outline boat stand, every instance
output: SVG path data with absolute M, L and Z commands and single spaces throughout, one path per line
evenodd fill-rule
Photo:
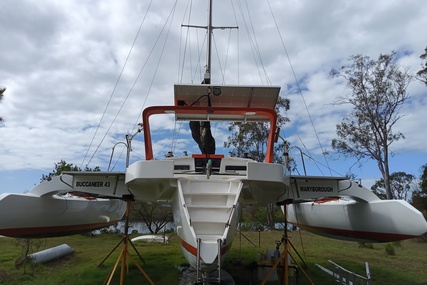
M 127 274 L 129 271 L 128 258 L 137 266 L 139 270 L 144 276 L 150 284 L 154 285 L 153 281 L 149 277 L 147 274 L 129 252 L 128 247 L 129 243 L 131 245 L 143 263 L 145 264 L 144 260 L 130 239 L 128 231 L 129 225 L 129 211 L 130 205 L 134 200 L 133 195 L 123 195 L 122 199 L 126 202 L 125 226 L 123 238 L 101 262 L 98 266 L 99 267 L 103 264 L 114 251 L 122 244 L 122 248 L 120 253 L 112 269 L 109 273 L 103 285 L 109 285 L 111 282 L 118 265 L 121 260 L 120 285 L 124 285 L 125 268 Z
M 288 232 L 287 225 L 288 227 L 287 218 L 287 205 L 293 202 L 291 199 L 288 199 L 277 203 L 278 206 L 284 206 L 284 233 L 280 242 L 277 242 L 277 249 L 279 249 L 280 245 L 283 245 L 283 251 L 263 280 L 260 284 L 263 285 L 268 281 L 271 275 L 276 269 L 279 265 L 283 265 L 283 275 L 282 284 L 289 285 L 289 269 L 301 270 L 311 284 L 314 285 L 313 281 L 309 277 L 298 262 L 291 253 L 290 250 L 292 246 L 292 248 L 301 260 L 303 260 L 302 258 L 291 242 L 288 236 Z M 293 284 L 297 284 L 297 280 L 295 279 L 294 280 Z M 290 264 L 292 259 L 295 264 Z M 294 274 L 294 278 L 298 275 Z

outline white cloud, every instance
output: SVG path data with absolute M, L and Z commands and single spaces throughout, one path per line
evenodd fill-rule
M 124 1 L 98 1 L 92 2 L 19 0 L 1 2 L 0 33 L 0 85 L 8 88 L 0 105 L 0 114 L 6 121 L 0 128 L 0 181 L 9 181 L 10 171 L 17 171 L 42 169 L 50 171 L 54 163 L 62 159 L 80 166 L 86 154 L 84 164 L 91 160 L 90 168 L 96 165 L 107 168 L 112 146 L 126 134 L 135 132 L 137 123 L 141 121 L 141 110 L 147 106 L 173 104 L 173 82 L 201 83 L 205 61 L 204 30 L 191 31 L 191 42 L 199 44 L 189 48 L 184 41 L 187 29 L 181 29 L 181 24 L 206 25 L 207 4 L 202 1 L 194 1 L 190 21 L 186 3 L 177 2 L 176 10 L 173 10 L 174 1 L 153 1 L 150 8 L 146 2 Z M 379 54 L 397 50 L 401 54 L 400 63 L 415 72 L 421 67 L 419 56 L 427 45 L 425 38 L 420 33 L 420 29 L 427 26 L 427 7 L 422 0 L 398 1 L 293 1 L 269 1 L 274 14 L 274 21 L 267 3 L 250 0 L 214 3 L 214 26 L 239 26 L 238 30 L 216 30 L 213 51 L 213 82 L 235 84 L 270 84 L 282 86 L 282 95 L 291 98 L 291 110 L 287 113 L 293 123 L 283 131 L 292 143 L 301 145 L 300 137 L 310 153 L 321 154 L 315 131 L 324 149 L 328 149 L 335 132 L 335 126 L 348 111 L 346 106 L 330 105 L 335 97 L 347 92 L 344 81 L 327 77 L 330 70 L 347 63 L 346 59 L 352 54 L 362 54 L 377 58 Z M 420 125 L 425 114 L 427 88 L 419 83 L 414 83 L 408 88 L 413 99 L 401 110 L 406 114 L 396 126 L 408 139 L 394 144 L 393 150 L 401 154 L 417 152 L 419 158 L 412 163 L 417 168 L 427 161 L 427 151 L 424 136 Z M 160 119 L 154 118 L 152 130 L 165 136 L 156 141 L 155 154 L 160 159 L 174 144 L 176 153 L 184 151 L 198 152 L 186 127 L 180 130 L 176 144 L 172 142 L 175 126 L 171 118 Z M 135 137 L 133 159 L 139 159 L 145 155 L 141 134 Z M 143 18 L 144 22 L 126 67 L 116 88 L 115 85 Z M 228 135 L 227 130 L 218 127 L 215 131 L 218 148 L 222 146 Z M 302 92 L 315 128 L 313 129 L 301 96 L 296 90 L 294 71 L 302 88 Z M 340 170 L 349 168 L 353 162 L 344 162 Z M 406 165 L 401 170 L 411 172 L 412 168 Z M 186 66 L 181 69 L 184 51 Z M 13 185 L 20 191 L 19 182 Z M 99 123 L 97 134 L 91 142 Z M 375 175 L 364 172 L 363 176 Z

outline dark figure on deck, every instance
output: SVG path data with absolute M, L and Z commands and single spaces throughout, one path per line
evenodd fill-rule
M 215 154 L 215 140 L 212 135 L 211 130 L 210 122 L 206 121 L 202 122 L 196 121 L 190 121 L 189 125 L 191 130 L 193 139 L 196 141 L 203 155 L 204 154 Z

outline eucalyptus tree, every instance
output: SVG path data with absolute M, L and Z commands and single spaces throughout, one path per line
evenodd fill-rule
M 49 173 L 47 175 L 43 174 L 40 182 L 42 182 L 46 180 L 49 180 L 51 177 L 60 175 L 62 172 L 67 171 L 83 171 L 80 167 L 77 166 L 71 163 L 68 163 L 64 160 L 60 160 L 60 161 L 54 164 L 55 165 L 54 170 L 53 170 Z M 99 165 L 94 168 L 89 168 L 87 167 L 83 170 L 86 171 L 100 171 Z
M 4 93 L 6 91 L 6 87 L 4 87 L 0 86 L 0 103 L 2 102 Z M 4 120 L 0 115 L 0 123 L 3 123 L 4 121 Z
M 421 70 L 417 72 L 418 79 L 420 80 L 427 85 L 427 47 L 426 47 L 423 54 L 419 57 L 424 61 L 421 65 L 422 65 L 422 69 Z
M 395 172 L 390 175 L 389 179 L 391 188 L 392 196 L 393 199 L 409 200 L 411 192 L 416 189 L 416 180 L 414 175 L 403 172 Z M 381 198 L 386 198 L 385 194 L 381 193 L 380 189 L 384 189 L 385 187 L 384 179 L 379 179 L 371 188 L 375 194 Z
M 130 214 L 130 218 L 133 220 L 141 221 L 146 227 L 150 233 L 155 234 L 159 233 L 163 229 L 165 229 L 168 224 L 173 222 L 173 215 L 170 207 L 164 206 L 162 204 L 155 202 L 151 203 L 145 202 L 133 202 L 131 205 Z
M 264 161 L 269 133 L 270 131 L 268 123 L 256 122 L 233 122 L 227 127 L 231 134 L 228 138 L 224 145 L 225 148 L 231 148 L 230 154 L 239 157 L 247 156 L 259 162 Z M 278 115 L 277 121 L 277 125 L 280 129 L 289 119 L 284 114 L 290 107 L 290 101 L 286 98 L 279 97 L 276 106 L 276 111 Z M 276 209 L 272 203 L 266 206 L 267 224 L 270 229 L 275 229 L 275 223 L 274 214 Z M 282 154 L 286 143 L 285 141 L 275 146 L 274 151 L 273 162 L 279 163 L 283 163 Z M 253 208 L 250 214 L 252 219 L 256 216 L 263 216 L 261 213 L 255 213 Z M 256 217 L 255 220 L 261 220 L 261 217 Z
M 418 189 L 412 193 L 412 203 L 416 208 L 422 212 L 426 218 L 427 220 L 427 164 L 426 164 L 421 167 L 421 171 L 422 173 L 420 177 L 419 182 Z
M 248 156 L 255 160 L 260 162 L 264 161 L 266 152 L 268 136 L 270 131 L 268 123 L 256 122 L 233 122 L 228 126 L 228 130 L 231 134 L 224 143 L 224 148 L 231 148 L 230 155 L 241 157 L 244 156 Z M 289 99 L 279 97 L 276 106 L 276 111 L 278 115 L 277 122 L 277 126 L 280 128 L 284 126 L 290 120 L 282 114 L 290 108 L 290 103 Z M 283 153 L 284 143 L 276 145 L 273 151 L 275 151 L 273 161 L 278 163 L 282 162 L 281 154 Z
M 427 221 L 427 164 L 426 164 L 421 167 L 421 173 L 422 173 L 419 180 L 419 186 L 417 190 L 413 192 L 412 197 L 412 205 L 420 211 L 421 211 Z M 420 237 L 422 240 L 427 242 L 427 233 L 426 233 Z
M 331 70 L 330 74 L 333 78 L 342 77 L 347 81 L 347 86 L 350 91 L 347 95 L 339 96 L 335 104 L 350 104 L 353 110 L 335 127 L 338 138 L 332 139 L 332 149 L 346 157 L 355 157 L 359 162 L 365 158 L 375 160 L 382 175 L 385 187 L 387 199 L 392 199 L 393 195 L 390 184 L 389 159 L 391 152 L 390 147 L 392 143 L 405 138 L 402 132 L 392 130 L 397 121 L 403 116 L 400 111 L 403 104 L 410 98 L 407 92 L 407 87 L 413 78 L 410 74 L 408 68 L 403 68 L 398 65 L 396 52 L 393 51 L 389 54 L 380 54 L 377 60 L 372 60 L 368 56 L 356 55 L 349 58 L 350 64 Z

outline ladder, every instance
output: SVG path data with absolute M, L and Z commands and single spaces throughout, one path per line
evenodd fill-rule
M 212 266 L 214 264 L 209 264 L 210 269 L 212 269 L 212 273 L 211 275 L 204 270 L 203 270 L 205 265 L 202 260 L 200 256 L 200 253 L 204 244 L 204 243 L 201 238 L 198 238 L 197 241 L 197 269 L 196 267 L 197 284 L 203 285 L 206 284 L 216 283 L 220 284 L 221 280 L 221 247 L 222 241 L 221 239 L 217 239 L 217 251 L 218 255 L 217 256 L 216 263 L 213 268 Z M 214 276 L 212 274 L 216 274 L 218 275 Z
M 209 184 L 200 179 L 181 179 L 179 188 L 182 190 L 183 208 L 188 214 L 188 222 L 190 227 L 193 231 L 196 251 L 193 265 L 196 270 L 196 284 L 219 284 L 221 280 L 221 258 L 232 243 L 232 239 L 237 228 L 239 201 L 241 190 L 243 183 L 239 180 L 233 180 L 215 179 L 211 178 Z

